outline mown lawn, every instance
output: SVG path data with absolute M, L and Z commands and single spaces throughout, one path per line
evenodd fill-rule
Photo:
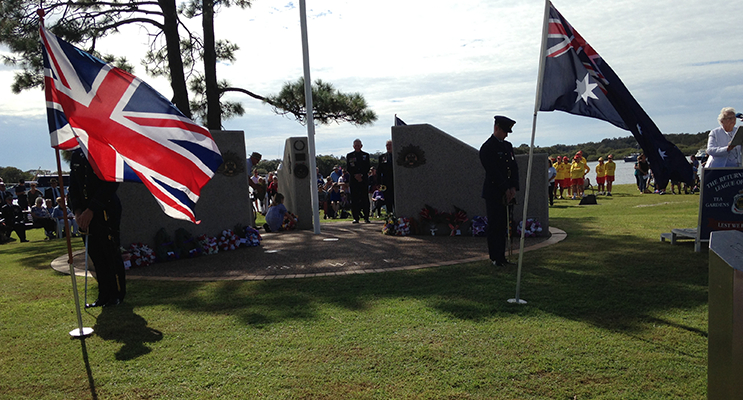
M 577 201 L 559 200 L 551 211 L 551 225 L 568 232 L 566 241 L 524 255 L 521 295 L 528 305 L 506 303 L 515 294 L 516 268 L 498 269 L 485 262 L 403 272 L 276 281 L 184 283 L 180 282 L 130 281 L 128 297 L 121 307 L 83 311 L 84 325 L 95 328 L 95 334 L 82 342 L 67 335 L 76 325 L 70 277 L 49 269 L 50 260 L 67 252 L 62 241 L 44 242 L 38 230 L 30 233 L 31 242 L 0 245 L 0 399 L 630 399 L 706 399 L 707 343 L 707 250 L 694 254 L 692 242 L 673 246 L 659 241 L 659 234 L 676 228 L 696 226 L 698 195 L 638 195 L 631 185 L 617 187 L 612 198 L 599 197 L 599 205 L 579 206 Z

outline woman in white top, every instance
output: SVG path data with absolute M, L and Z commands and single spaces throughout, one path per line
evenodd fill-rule
M 706 151 L 706 153 L 710 156 L 705 166 L 706 168 L 715 167 L 739 167 L 741 151 L 740 146 L 731 146 L 730 143 L 734 135 L 736 120 L 735 108 L 727 107 L 722 109 L 718 119 L 720 126 L 710 131 Z

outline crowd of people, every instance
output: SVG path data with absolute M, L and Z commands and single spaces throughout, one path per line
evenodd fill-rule
M 550 205 L 554 205 L 554 199 L 580 199 L 586 196 L 585 189 L 592 186 L 588 174 L 591 170 L 581 151 L 578 151 L 571 162 L 567 156 L 550 157 L 548 168 L 549 190 L 549 199 Z M 648 162 L 645 154 L 641 153 L 637 157 L 634 167 L 634 173 L 637 189 L 640 194 L 667 194 L 669 185 L 671 194 L 685 194 L 698 193 L 700 178 L 698 173 L 700 166 L 704 161 L 698 159 L 695 155 L 691 155 L 689 161 L 694 173 L 693 182 L 689 183 L 672 180 L 664 187 L 660 187 L 655 181 L 651 166 Z M 608 154 L 605 161 L 603 157 L 599 157 L 594 167 L 596 188 L 596 194 L 600 195 L 611 196 L 613 182 L 615 181 L 616 165 L 613 159 L 613 154 Z
M 60 187 L 56 179 L 52 179 L 49 188 L 43 193 L 38 189 L 36 182 L 29 182 L 28 189 L 25 181 L 21 179 L 12 192 L 7 189 L 4 182 L 0 178 L 0 198 L 3 202 L 0 224 L 0 242 L 11 240 L 11 234 L 15 233 L 21 242 L 27 242 L 26 229 L 41 228 L 45 233 L 45 240 L 51 240 L 67 235 L 78 236 L 82 233 L 89 255 L 95 267 L 99 295 L 96 300 L 84 307 L 103 307 L 119 305 L 123 300 L 126 292 L 125 270 L 120 251 L 120 236 L 121 204 L 116 194 L 119 184 L 115 182 L 106 182 L 98 178 L 82 149 L 72 150 L 70 164 L 71 170 L 68 191 Z
M 667 194 L 669 184 L 671 194 L 691 194 L 700 192 L 700 178 L 699 173 L 700 167 L 711 168 L 740 167 L 743 160 L 741 152 L 741 146 L 733 143 L 736 131 L 736 120 L 743 117 L 731 107 L 724 107 L 718 116 L 719 126 L 709 131 L 704 157 L 701 161 L 696 155 L 690 155 L 689 162 L 693 171 L 693 182 L 682 182 L 672 179 L 664 188 L 657 184 L 654 178 L 652 167 L 649 163 L 645 154 L 639 154 L 634 165 L 634 173 L 637 189 L 640 194 Z M 569 159 L 565 157 L 550 158 L 550 168 L 555 170 L 555 177 L 549 172 L 551 182 L 550 187 L 550 204 L 554 204 L 552 198 L 563 198 L 563 189 L 568 188 L 568 197 L 580 198 L 582 193 L 579 179 L 577 185 L 575 179 L 585 178 L 586 173 L 591 170 L 585 163 L 585 159 L 577 160 L 583 154 L 579 151 L 576 155 L 572 164 L 567 166 Z M 606 164 L 601 156 L 595 168 L 598 193 L 611 196 L 612 185 L 616 168 L 612 155 L 608 155 Z
M 370 217 L 376 214 L 378 218 L 387 213 L 394 213 L 394 194 L 392 142 L 387 140 L 386 152 L 380 155 L 377 164 L 373 165 L 370 155 L 362 150 L 363 144 L 359 138 L 353 141 L 353 151 L 346 154 L 346 166 L 335 165 L 328 176 L 323 176 L 317 167 L 316 173 L 319 207 L 323 211 L 324 219 L 340 219 L 353 218 L 353 224 L 363 220 L 370 223 Z M 262 158 L 259 153 L 252 153 L 247 164 L 251 171 L 249 182 L 253 212 L 265 215 L 267 222 L 263 227 L 268 231 L 281 230 L 277 215 L 287 218 L 292 215 L 283 204 L 284 197 L 279 191 L 278 172 L 268 172 L 265 179 L 260 175 L 256 166 Z M 274 225 L 268 222 L 270 215 Z
M 586 196 L 585 189 L 590 186 L 590 179 L 587 175 L 592 170 L 582 152 L 580 150 L 573 156 L 572 160 L 567 156 L 549 157 L 548 176 L 550 182 L 549 193 L 550 205 L 553 205 L 555 199 L 581 199 Z M 595 179 L 598 187 L 598 194 L 602 195 L 611 196 L 612 185 L 615 179 L 616 165 L 613 160 L 613 155 L 609 154 L 605 163 L 603 157 L 599 157 L 598 162 L 594 169 L 596 175 Z
M 607 155 L 606 160 L 602 157 L 598 157 L 597 164 L 593 167 L 596 185 L 594 189 L 588 174 L 592 170 L 581 151 L 578 151 L 571 162 L 567 156 L 550 157 L 548 167 L 549 189 L 549 197 L 550 205 L 554 205 L 554 199 L 568 199 L 579 200 L 586 196 L 585 188 L 592 187 L 597 195 L 612 196 L 612 185 L 615 180 L 616 166 L 612 154 Z M 655 182 L 652 170 L 645 155 L 640 153 L 634 166 L 634 173 L 637 189 L 640 194 L 667 194 L 668 187 L 660 187 Z M 670 194 L 695 193 L 699 191 L 699 181 L 698 170 L 701 162 L 693 154 L 689 160 L 694 172 L 694 183 L 688 183 L 671 180 L 670 184 Z
M 677 181 L 672 179 L 664 188 L 656 183 L 651 166 L 648 164 L 645 154 L 639 154 L 634 166 L 634 174 L 636 181 L 637 190 L 642 194 L 666 194 L 670 184 L 670 194 L 688 194 L 699 193 L 700 189 L 699 187 L 700 183 L 699 170 L 701 164 L 695 155 L 691 155 L 689 162 L 693 171 L 693 181 L 690 183 Z
M 317 173 L 320 207 L 324 212 L 324 219 L 346 218 L 350 215 L 356 224 L 363 218 L 365 222 L 370 222 L 369 218 L 376 213 L 379 218 L 383 212 L 394 213 L 394 184 L 392 174 L 392 141 L 386 141 L 386 152 L 380 156 L 377 165 L 373 166 L 369 154 L 361 150 L 363 145 L 360 139 L 356 139 L 353 143 L 354 151 L 347 154 L 346 159 L 347 165 L 345 169 L 338 165 L 334 166 L 329 176 L 323 178 L 319 171 Z
M 42 193 L 35 182 L 30 182 L 28 191 L 25 180 L 21 179 L 12 191 L 8 190 L 4 182 L 0 178 L 0 200 L 2 201 L 0 223 L 0 243 L 12 240 L 11 236 L 14 231 L 20 242 L 29 242 L 26 238 L 26 229 L 43 228 L 45 235 L 45 241 L 63 237 L 64 233 L 64 221 L 67 220 L 73 236 L 79 236 L 78 226 L 73 214 L 69 207 L 63 208 L 62 203 L 63 194 L 60 190 L 56 179 L 51 180 L 51 187 Z

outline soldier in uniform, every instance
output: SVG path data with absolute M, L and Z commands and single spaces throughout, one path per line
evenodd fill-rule
M 384 199 L 388 214 L 389 213 L 394 213 L 394 191 L 393 168 L 392 141 L 388 140 L 386 143 L 386 153 L 381 155 L 380 155 L 378 163 L 378 171 L 380 178 L 380 183 L 385 186 Z
M 347 154 L 346 158 L 347 166 L 347 170 L 350 176 L 350 185 L 352 213 L 354 219 L 353 223 L 358 223 L 360 218 L 363 217 L 365 222 L 369 223 L 369 210 L 370 206 L 368 192 L 368 173 L 371 167 L 370 159 L 368 153 L 361 151 L 362 143 L 360 139 L 356 139 L 353 143 L 354 151 Z
M 72 152 L 69 194 L 70 206 L 74 213 L 80 229 L 88 234 L 82 236 L 87 242 L 89 256 L 93 262 L 98 283 L 99 296 L 94 302 L 86 305 L 86 307 L 106 307 L 118 305 L 123 301 L 126 292 L 125 271 L 120 251 L 120 225 L 122 209 L 120 201 L 116 193 L 119 183 L 102 181 L 95 173 L 82 150 L 78 149 Z
M 504 140 L 516 122 L 504 116 L 495 116 L 493 135 L 480 147 L 479 156 L 486 173 L 482 194 L 486 202 L 488 222 L 487 235 L 488 246 L 491 262 L 497 266 L 504 266 L 510 264 L 505 256 L 506 239 L 508 226 L 508 205 L 515 201 L 516 192 L 519 188 L 518 168 L 511 143 Z

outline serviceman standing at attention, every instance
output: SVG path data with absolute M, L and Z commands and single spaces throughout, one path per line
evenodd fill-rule
M 512 144 L 505 139 L 516 122 L 504 116 L 495 116 L 493 135 L 481 146 L 479 153 L 480 160 L 485 170 L 485 180 L 483 185 L 482 196 L 485 200 L 488 220 L 487 237 L 490 258 L 493 264 L 497 266 L 514 265 L 505 258 L 505 253 L 508 224 L 508 205 L 515 201 L 516 193 L 519 188 L 518 166 L 515 159 Z
M 121 203 L 116 193 L 120 183 L 103 181 L 95 173 L 92 166 L 81 149 L 72 150 L 69 195 L 69 203 L 81 231 L 85 232 L 84 239 L 87 244 L 89 256 L 95 267 L 99 296 L 93 303 L 88 304 L 84 307 L 109 307 L 119 305 L 124 299 L 126 292 L 125 268 L 121 257 L 120 246 L 120 224 L 122 212 Z
M 358 223 L 360 218 L 364 218 L 365 222 L 369 223 L 370 203 L 368 193 L 368 173 L 371 167 L 369 154 L 361 150 L 363 145 L 360 139 L 356 139 L 353 143 L 354 151 L 347 154 L 346 159 L 347 165 L 347 169 L 350 175 L 350 186 L 353 223 Z

